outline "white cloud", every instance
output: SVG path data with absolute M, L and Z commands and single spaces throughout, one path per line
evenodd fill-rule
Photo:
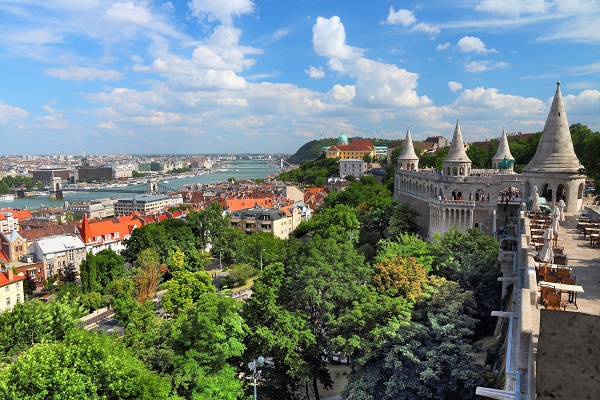
M 449 107 L 456 110 L 458 114 L 465 116 L 472 120 L 484 120 L 489 119 L 494 120 L 500 118 L 506 120 L 513 118 L 530 118 L 531 116 L 538 115 L 542 116 L 545 111 L 547 113 L 546 105 L 540 100 L 531 97 L 527 98 L 518 96 L 499 93 L 497 88 L 488 88 L 478 87 L 474 89 L 465 89 L 459 98 L 454 101 Z
M 448 86 L 452 92 L 455 92 L 460 90 L 464 87 L 463 86 L 461 83 L 453 81 L 449 81 L 451 82 L 448 82 Z
M 389 13 L 385 21 L 386 24 L 394 25 L 399 24 L 405 27 L 411 26 L 416 23 L 416 18 L 411 10 L 401 9 L 396 12 L 392 5 L 389 10 Z
M 338 16 L 334 16 L 328 19 L 323 17 L 318 17 L 313 29 L 313 36 L 312 40 L 313 46 L 318 55 L 337 60 L 345 60 L 358 57 L 363 52 L 356 48 L 346 45 L 346 32 L 343 24 Z
M 436 26 L 426 23 L 417 23 L 417 20 L 413 12 L 409 10 L 402 9 L 395 11 L 394 6 L 390 7 L 386 20 L 382 23 L 390 25 L 400 25 L 406 28 L 410 27 L 412 32 L 426 33 L 432 40 L 436 35 L 440 33 L 440 29 Z
M 588 115 L 598 115 L 598 111 L 600 108 L 600 90 L 584 90 L 578 95 L 569 95 L 563 96 L 565 107 L 569 116 L 574 115 L 579 115 L 583 114 Z M 587 121 L 585 121 L 586 125 Z
M 332 70 L 356 79 L 356 93 L 355 100 L 364 105 L 379 107 L 413 107 L 431 104 L 431 100 L 425 96 L 418 96 L 414 90 L 417 86 L 418 74 L 409 72 L 392 64 L 387 64 L 368 59 L 361 56 L 361 52 L 346 44 L 346 32 L 338 16 L 328 19 L 319 16 L 313 30 L 313 47 L 318 54 L 329 58 L 328 65 Z
M 494 49 L 487 49 L 486 46 L 481 39 L 471 36 L 465 36 L 458 41 L 457 46 L 461 52 L 472 52 L 484 54 L 487 53 L 494 53 L 497 51 Z
M 334 102 L 349 103 L 354 99 L 356 95 L 356 90 L 355 86 L 351 85 L 342 86 L 337 84 L 324 96 L 327 98 L 331 98 Z
M 42 105 L 42 110 L 43 110 L 49 113 L 53 113 L 55 112 L 54 108 L 53 108 L 49 105 Z
M 79 82 L 86 81 L 93 81 L 97 80 L 106 81 L 114 81 L 122 79 L 124 77 L 120 72 L 112 70 L 101 70 L 96 68 L 72 66 L 65 68 L 56 68 L 48 69 L 43 73 L 48 76 L 64 80 L 71 80 Z
M 252 13 L 255 8 L 255 4 L 250 0 L 191 0 L 188 4 L 193 16 L 197 17 L 200 20 L 206 20 L 210 22 L 219 21 L 225 25 L 231 25 L 233 17 Z
M 325 77 L 325 73 L 322 67 L 316 67 L 310 66 L 308 70 L 307 68 L 304 72 L 312 78 L 319 79 Z
M 555 3 L 544 0 L 529 0 L 525 1 L 521 0 L 484 0 L 474 8 L 478 11 L 487 12 L 510 16 L 520 16 L 526 14 L 542 14 L 547 13 Z
M 440 45 L 436 46 L 436 50 L 440 51 L 445 50 L 447 50 L 449 48 L 450 44 L 451 43 L 447 42 L 443 44 L 438 44 Z
M 424 33 L 428 34 L 429 38 L 432 39 L 441 32 L 439 28 L 435 26 L 425 23 L 418 23 L 412 27 L 412 31 Z
M 465 64 L 465 70 L 469 72 L 483 72 L 488 70 L 497 69 L 502 69 L 507 68 L 511 65 L 506 62 L 495 62 L 486 60 L 479 62 L 474 61 Z
M 111 22 L 124 23 L 138 25 L 147 25 L 153 20 L 151 12 L 147 8 L 142 5 L 129 1 L 125 2 L 120 2 L 112 4 L 106 12 L 105 17 L 107 21 Z
M 0 124 L 7 125 L 13 121 L 17 122 L 21 120 L 25 119 L 29 117 L 29 113 L 25 110 L 20 108 L 0 103 Z

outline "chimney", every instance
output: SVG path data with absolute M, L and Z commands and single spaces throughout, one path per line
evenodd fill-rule
M 14 280 L 14 277 L 12 268 L 8 267 L 6 268 L 7 270 L 7 277 L 9 281 L 10 281 Z

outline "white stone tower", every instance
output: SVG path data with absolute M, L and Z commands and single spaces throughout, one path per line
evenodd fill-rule
M 565 212 L 574 213 L 581 209 L 585 177 L 580 171 L 583 167 L 575 154 L 560 88 L 560 82 L 557 82 L 557 88 L 537 150 L 534 156 L 524 169 L 522 173 L 525 197 L 531 196 L 531 191 L 534 186 L 538 187 L 541 197 L 545 197 L 548 203 L 552 206 L 562 198 L 566 204 Z
M 506 133 L 506 131 L 503 127 L 503 131 L 500 139 L 499 146 L 496 153 L 492 159 L 492 169 L 499 169 L 498 164 L 503 161 L 506 156 L 506 160 L 515 160 L 510 151 Z M 510 164 L 508 171 L 512 173 L 514 164 Z
M 402 152 L 397 161 L 398 168 L 403 169 L 415 171 L 418 170 L 419 159 L 414 150 L 412 139 L 410 133 L 410 128 L 408 128 Z
M 457 120 L 456 125 L 449 152 L 443 162 L 443 175 L 468 177 L 470 175 L 472 162 L 466 154 L 458 119 Z

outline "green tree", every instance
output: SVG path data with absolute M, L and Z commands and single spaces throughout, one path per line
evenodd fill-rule
M 96 292 L 101 290 L 102 287 L 98 281 L 98 267 L 96 261 L 96 256 L 90 251 L 86 256 L 86 257 L 81 263 L 79 267 L 80 271 L 81 285 L 84 293 Z
M 388 399 L 392 400 L 403 399 L 475 399 L 475 388 L 481 382 L 482 368 L 476 364 L 476 349 L 468 338 L 473 334 L 475 321 L 472 317 L 476 307 L 470 292 L 463 292 L 457 283 L 443 280 L 435 281 L 435 291 L 429 296 L 421 297 L 413 309 L 411 323 L 399 325 L 394 333 L 389 332 L 386 343 L 355 364 L 345 394 L 352 393 L 352 398 L 363 400 Z
M 221 234 L 229 225 L 229 217 L 223 213 L 221 205 L 218 201 L 214 201 L 210 205 L 199 211 L 191 211 L 187 216 L 188 223 L 195 237 L 198 248 L 207 249 L 213 247 Z
M 286 268 L 286 282 L 283 290 L 285 306 L 287 310 L 297 310 L 305 316 L 307 325 L 315 339 L 315 344 L 307 347 L 302 353 L 303 359 L 309 364 L 313 390 L 318 393 L 317 381 L 329 388 L 333 382 L 322 358 L 343 349 L 347 339 L 353 335 L 340 323 L 342 316 L 351 310 L 359 299 L 363 288 L 370 279 L 372 272 L 364 263 L 363 257 L 359 255 L 349 241 L 337 241 L 334 237 L 323 238 L 319 235 L 315 235 L 291 257 Z
M 215 291 L 210 274 L 203 271 L 192 272 L 183 270 L 181 271 L 173 272 L 171 279 L 161 285 L 160 288 L 162 290 L 166 289 L 167 293 L 162 296 L 161 303 L 163 309 L 168 313 L 178 313 L 192 306 L 202 294 Z
M 359 228 L 360 224 L 358 219 L 356 210 L 349 206 L 343 204 L 339 204 L 332 207 L 325 208 L 315 215 L 309 220 L 301 223 L 294 235 L 298 237 L 310 232 L 325 237 L 334 237 L 341 241 L 348 240 L 352 237 L 354 241 L 358 239 Z
M 220 296 L 213 293 L 203 293 L 191 307 L 186 309 L 174 320 L 171 331 L 171 347 L 176 354 L 175 367 L 173 375 L 174 385 L 179 395 L 185 398 L 194 399 L 234 400 L 240 398 L 243 392 L 243 384 L 231 362 L 233 358 L 241 356 L 245 350 L 244 339 L 248 328 L 240 314 L 241 303 L 227 296 Z
M 469 229 L 467 233 L 461 233 L 455 229 L 445 233 L 442 239 L 438 238 L 430 243 L 436 262 L 433 267 L 437 275 L 458 282 L 463 289 L 472 291 L 477 305 L 478 317 L 481 321 L 477 330 L 478 335 L 490 334 L 496 324 L 496 318 L 491 317 L 491 311 L 499 309 L 501 296 L 501 283 L 496 280 L 501 274 L 498 258 L 499 244 L 494 238 L 484 234 L 476 229 Z
M 237 254 L 236 261 L 237 264 L 245 263 L 254 267 L 255 269 L 260 270 L 261 252 L 262 254 L 263 267 L 270 263 L 284 260 L 286 255 L 286 250 L 285 241 L 276 237 L 272 233 L 262 232 L 253 232 L 250 236 L 246 236 L 244 240 L 239 244 L 235 254 Z
M 55 301 L 46 304 L 38 300 L 33 300 L 17 303 L 11 311 L 7 311 L 0 314 L 0 356 L 4 360 L 8 361 L 34 344 L 63 339 L 66 332 L 79 324 L 79 319 L 83 314 L 83 308 L 73 299 L 66 296 Z
M 229 271 L 228 275 L 222 278 L 220 282 L 221 287 L 227 286 L 229 288 L 233 288 L 247 285 L 248 280 L 257 274 L 257 270 L 249 264 L 243 263 L 239 264 L 235 264 Z
M 214 245 L 211 250 L 216 258 L 220 255 L 223 263 L 228 264 L 232 263 L 237 257 L 237 250 L 242 246 L 248 236 L 240 229 L 232 227 L 227 227 L 222 230 L 220 235 L 215 238 Z
M 302 357 L 302 350 L 316 343 L 314 336 L 310 331 L 302 314 L 295 310 L 287 310 L 282 303 L 281 299 L 285 276 L 285 271 L 283 263 L 273 263 L 266 267 L 263 272 L 253 286 L 253 296 L 245 302 L 242 311 L 242 316 L 247 321 L 250 333 L 246 338 L 247 348 L 243 359 L 255 359 L 262 355 L 268 355 L 270 362 L 262 368 L 260 387 L 261 394 L 267 398 L 292 399 L 305 382 L 310 378 L 308 364 Z
M 124 259 L 121 255 L 110 249 L 106 249 L 99 252 L 95 255 L 95 260 L 97 271 L 97 280 L 100 286 L 103 288 L 107 287 L 109 283 L 120 277 L 125 276 L 125 263 Z
M 3 371 L 0 387 L 3 399 L 81 399 L 165 399 L 169 398 L 170 386 L 168 380 L 149 370 L 121 343 L 111 336 L 76 329 L 70 331 L 62 341 L 38 344 L 20 356 Z

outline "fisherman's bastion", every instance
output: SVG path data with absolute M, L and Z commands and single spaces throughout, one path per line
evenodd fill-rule
M 449 152 L 443 163 L 443 170 L 425 169 L 419 167 L 419 159 L 415 152 L 409 129 L 407 133 L 403 150 L 398 159 L 395 180 L 394 199 L 401 203 L 407 203 L 419 211 L 424 232 L 430 239 L 437 233 L 443 233 L 455 227 L 463 233 L 470 228 L 476 228 L 492 236 L 501 227 L 508 229 L 513 219 L 508 217 L 512 212 L 516 217 L 522 203 L 533 194 L 536 187 L 540 197 L 545 198 L 551 208 L 562 199 L 566 205 L 564 213 L 575 213 L 582 208 L 585 177 L 580 171 L 583 167 L 575 154 L 561 92 L 559 81 L 537 150 L 533 158 L 520 174 L 514 173 L 514 159 L 510 152 L 506 132 L 503 131 L 493 162 L 493 169 L 472 169 L 471 162 L 465 151 L 460 125 L 457 121 Z M 508 203 L 501 201 L 501 193 L 511 191 L 521 195 L 512 199 L 507 196 Z

